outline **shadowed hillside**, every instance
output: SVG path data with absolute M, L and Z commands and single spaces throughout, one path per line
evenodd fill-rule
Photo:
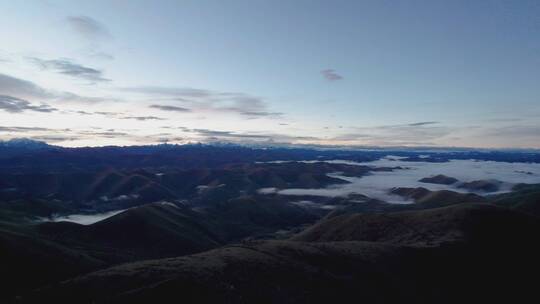
M 331 301 L 346 301 L 360 296 L 371 303 L 385 303 L 394 301 L 424 303 L 453 303 L 463 297 L 478 300 L 523 299 L 531 294 L 533 281 L 506 280 L 513 277 L 530 275 L 540 270 L 537 255 L 536 237 L 540 231 L 540 222 L 537 218 L 494 205 L 480 204 L 460 204 L 447 207 L 388 213 L 361 213 L 340 215 L 326 218 L 287 241 L 246 242 L 238 245 L 232 245 L 191 256 L 126 264 L 81 276 L 41 290 L 25 300 L 31 302 L 35 299 L 54 299 L 61 302 L 112 302 L 139 303 L 176 299 L 175 295 L 182 294 L 184 301 L 189 303 L 204 302 L 320 303 Z
M 294 237 L 293 240 L 310 242 L 347 241 L 367 241 L 420 246 L 434 246 L 451 242 L 459 242 L 494 241 L 503 237 L 510 239 L 514 237 L 521 237 L 521 232 L 529 230 L 538 231 L 540 223 L 529 216 L 514 212 L 508 209 L 488 204 L 461 204 L 448 207 L 411 211 L 371 214 L 357 213 L 330 217 L 321 221 Z
M 100 250 L 105 256 L 109 252 L 114 252 L 125 260 L 133 260 L 145 258 L 153 258 L 182 255 L 206 250 L 220 246 L 224 242 L 211 230 L 216 230 L 209 221 L 189 208 L 168 203 L 155 203 L 131 209 L 96 223 L 87 226 L 66 222 L 46 223 L 40 224 L 38 229 L 40 233 L 54 240 L 71 245 L 76 245 L 89 250 Z
M 390 193 L 398 195 L 411 200 L 423 207 L 438 207 L 466 202 L 485 202 L 486 200 L 484 197 L 470 193 L 461 193 L 447 190 L 431 191 L 425 188 L 420 187 L 418 188 L 393 188 Z
M 221 201 L 237 197 L 244 194 L 255 194 L 260 188 L 320 188 L 333 184 L 348 183 L 345 180 L 328 176 L 329 173 L 340 172 L 348 176 L 363 176 L 373 169 L 363 166 L 336 164 L 330 164 L 322 162 L 312 163 L 292 162 L 290 163 L 273 163 L 228 165 L 213 169 L 204 168 L 184 170 L 166 169 L 162 171 L 157 169 L 119 170 L 110 168 L 97 172 L 74 172 L 0 174 L 0 201 L 8 201 L 38 199 L 55 200 L 65 203 L 65 207 L 102 211 L 120 209 L 162 200 L 197 199 L 201 201 Z

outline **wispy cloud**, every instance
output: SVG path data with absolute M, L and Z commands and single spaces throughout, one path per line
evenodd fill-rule
M 353 128 L 352 132 L 347 133 L 331 138 L 330 141 L 339 142 L 347 142 L 366 145 L 385 146 L 402 146 L 417 145 L 430 146 L 435 144 L 434 142 L 447 135 L 452 131 L 448 128 L 443 126 L 437 126 L 438 122 L 431 121 L 427 122 L 420 122 L 404 124 L 388 125 L 384 125 L 372 127 L 363 127 Z
M 103 77 L 103 71 L 98 69 L 92 68 L 79 64 L 75 63 L 68 59 L 45 60 L 38 58 L 32 57 L 28 59 L 34 63 L 42 69 L 47 70 L 51 70 L 68 76 L 85 80 L 89 81 L 93 83 L 100 82 L 107 82 L 111 80 Z
M 154 116 L 142 116 L 130 115 L 126 115 L 126 113 L 121 112 L 103 111 L 99 111 L 91 112 L 80 110 L 76 110 L 78 111 L 68 111 L 68 113 L 72 113 L 82 115 L 99 115 L 104 116 L 110 118 L 118 119 L 133 120 L 145 121 L 154 120 L 166 120 L 165 118 Z
M 336 81 L 341 80 L 344 78 L 333 69 L 326 69 L 321 71 L 322 76 L 329 81 Z
M 189 88 L 175 87 L 170 87 L 148 86 L 139 86 L 135 87 L 122 88 L 120 89 L 126 91 L 142 93 L 152 95 L 156 95 L 166 97 L 187 98 L 208 98 L 214 95 L 213 91 L 202 89 Z
M 48 113 L 57 111 L 57 109 L 53 108 L 46 104 L 42 104 L 36 105 L 33 104 L 28 101 L 14 97 L 5 95 L 0 95 L 0 109 L 12 113 L 20 113 L 25 111 L 46 112 Z
M 245 132 L 239 132 L 204 129 L 184 129 L 184 132 L 191 133 L 197 136 L 201 140 L 207 142 L 223 141 L 227 142 L 244 143 L 293 143 L 299 141 L 319 140 L 319 138 L 304 136 L 294 136 L 282 134 L 261 132 L 253 132 L 249 133 Z
M 0 132 L 18 132 L 16 133 L 23 132 L 39 132 L 54 131 L 54 129 L 45 128 L 41 127 L 28 127 L 8 126 L 0 126 Z
M 423 126 L 436 124 L 439 122 L 433 121 L 428 121 L 424 122 L 419 122 L 407 124 L 407 126 Z
M 284 113 L 269 111 L 266 103 L 262 98 L 243 93 L 235 92 L 222 92 L 203 89 L 190 88 L 170 87 L 140 86 L 138 87 L 121 88 L 121 90 L 140 93 L 145 95 L 150 98 L 160 97 L 179 105 L 173 105 L 169 104 L 165 105 L 151 105 L 150 107 L 167 111 L 171 111 L 205 113 L 232 113 L 240 115 L 245 118 L 252 119 L 264 117 L 269 118 L 280 118 Z
M 73 141 L 78 139 L 79 138 L 75 136 L 59 135 L 41 135 L 37 136 L 31 136 L 30 138 L 34 140 L 43 141 L 47 142 L 48 143 L 57 143 L 69 141 Z
M 85 136 L 100 137 L 111 138 L 129 136 L 129 133 L 124 132 L 120 132 L 112 130 L 113 131 L 105 131 L 101 132 L 91 131 L 80 131 L 76 133 L 79 135 Z
M 119 112 L 103 111 L 97 111 L 90 114 L 96 114 L 105 116 L 110 117 L 116 117 L 122 114 L 124 114 Z
M 244 112 L 240 112 L 240 114 L 250 119 L 253 119 L 261 117 L 278 118 L 279 118 L 284 114 L 280 112 L 255 111 L 246 111 Z
M 191 110 L 186 108 L 182 107 L 167 105 L 159 105 L 155 104 L 148 107 L 152 108 L 157 109 L 164 111 L 181 112 L 191 112 Z
M 94 103 L 106 101 L 115 101 L 116 99 L 101 97 L 82 96 L 71 92 L 62 91 L 62 92 L 47 90 L 39 86 L 32 82 L 0 73 L 0 95 L 9 96 L 25 100 L 57 100 L 70 102 L 87 103 Z
M 53 94 L 31 82 L 21 79 L 0 73 L 0 94 L 4 95 L 13 96 L 23 99 L 36 98 L 50 98 L 54 96 Z
M 536 125 L 508 125 L 508 126 L 492 128 L 487 129 L 484 131 L 484 135 L 489 136 L 514 138 L 525 137 L 532 137 L 536 138 L 540 140 L 540 126 Z
M 258 134 L 240 133 L 228 131 L 223 131 L 204 129 L 193 129 L 191 131 L 199 135 L 204 137 L 219 138 L 226 138 L 247 139 L 245 138 L 252 139 L 268 139 L 270 135 Z
M 87 16 L 70 16 L 66 18 L 66 21 L 73 30 L 84 38 L 92 41 L 99 40 L 112 37 L 108 29 L 104 25 L 92 18 Z
M 106 60 L 114 60 L 115 58 L 115 56 L 109 53 L 91 48 L 87 53 L 86 55 L 90 57 L 95 59 Z
M 121 119 L 130 119 L 142 121 L 155 120 L 167 120 L 164 118 L 153 116 L 124 116 L 126 117 L 121 117 Z

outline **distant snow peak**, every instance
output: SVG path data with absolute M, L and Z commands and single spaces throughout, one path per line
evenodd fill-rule
M 41 149 L 51 147 L 46 142 L 34 140 L 27 138 L 13 138 L 6 141 L 1 141 L 0 139 L 0 147 L 18 148 L 35 149 Z

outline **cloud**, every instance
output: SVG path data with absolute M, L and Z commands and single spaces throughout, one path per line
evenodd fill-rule
M 29 81 L 24 80 L 0 73 L 0 94 L 4 95 L 15 96 L 21 98 L 50 98 L 54 96 L 53 94 Z
M 58 100 L 70 102 L 87 103 L 97 103 L 109 101 L 114 102 L 119 101 L 119 100 L 115 98 L 101 97 L 83 96 L 69 92 L 58 92 L 54 94 L 52 98 Z
M 70 16 L 66 18 L 66 21 L 71 28 L 78 34 L 84 38 L 93 41 L 106 39 L 112 37 L 108 29 L 104 25 L 92 18 L 87 16 Z
M 0 95 L 0 109 L 12 113 L 20 113 L 25 111 L 48 112 L 46 113 L 57 111 L 57 109 L 53 108 L 46 104 L 34 105 L 29 102 L 25 100 L 10 96 L 6 95 Z
M 57 135 L 41 135 L 39 136 L 32 136 L 31 139 L 40 141 L 44 141 L 48 143 L 54 143 L 77 140 L 78 138 L 73 136 Z
M 165 119 L 160 117 L 152 116 L 124 116 L 126 117 L 121 117 L 121 119 L 130 119 L 142 121 L 153 120 L 167 120 Z
M 505 137 L 510 138 L 516 138 L 531 137 L 535 138 L 540 139 L 540 126 L 536 125 L 512 125 L 508 126 L 487 129 L 483 135 L 485 136 L 489 136 L 505 138 Z
M 103 71 L 97 69 L 84 66 L 73 62 L 67 59 L 47 60 L 31 57 L 30 60 L 42 69 L 46 70 L 50 70 L 72 77 L 90 81 L 91 82 L 107 82 L 111 80 L 103 77 Z
M 92 49 L 90 49 L 87 53 L 87 54 L 89 57 L 101 60 L 114 60 L 115 58 L 115 56 L 106 52 Z
M 0 126 L 0 132 L 15 132 L 19 133 L 30 132 L 39 132 L 54 131 L 53 129 L 38 127 L 29 127 L 5 126 Z
M 146 86 L 140 86 L 136 87 L 121 88 L 121 90 L 127 91 L 147 94 L 154 95 L 158 95 L 170 97 L 174 97 L 178 99 L 191 98 L 205 98 L 213 96 L 215 93 L 209 90 L 201 89 L 190 88 L 168 87 Z
M 118 112 L 102 111 L 95 111 L 97 112 L 93 112 L 92 114 L 96 114 L 110 117 L 115 117 L 122 114 L 123 113 Z
M 191 112 L 191 110 L 186 108 L 175 106 L 165 105 L 161 105 L 153 104 L 155 105 L 151 105 L 148 107 L 158 109 L 163 111 L 182 112 Z
M 327 69 L 321 71 L 322 76 L 329 81 L 335 81 L 342 80 L 343 78 L 343 77 L 335 72 L 335 70 L 331 69 Z
M 441 126 L 432 126 L 438 122 L 419 122 L 415 123 L 392 125 L 386 125 L 371 127 L 352 128 L 356 131 L 337 136 L 331 139 L 331 141 L 338 142 L 356 142 L 363 145 L 386 146 L 409 146 L 413 145 L 428 146 L 434 145 L 435 141 L 449 134 L 451 129 Z
M 125 116 L 125 113 L 120 112 L 100 111 L 91 112 L 83 111 L 78 110 L 80 111 L 76 111 L 70 112 L 75 114 L 84 115 L 100 115 L 105 116 L 109 118 L 123 119 L 128 120 L 137 120 L 141 121 L 156 120 L 166 120 L 165 118 L 154 116 L 132 116 L 134 115 Z
M 72 112 L 78 114 L 83 115 L 91 115 L 95 114 L 90 112 L 79 110 L 77 111 Z
M 139 86 L 140 87 L 121 88 L 121 90 L 132 92 L 140 93 L 152 98 L 158 97 L 178 103 L 178 106 L 166 105 L 153 105 L 149 107 L 172 111 L 175 108 L 184 109 L 192 112 L 205 113 L 230 113 L 237 114 L 248 119 L 252 119 L 264 117 L 269 118 L 280 118 L 284 113 L 268 111 L 266 103 L 259 97 L 237 92 L 222 92 L 203 89 L 171 87 Z
M 160 143 L 178 142 L 181 142 L 187 139 L 183 138 L 184 137 L 163 137 L 161 138 L 157 138 L 156 141 Z
M 256 134 L 251 134 L 239 133 L 228 131 L 223 131 L 204 129 L 193 129 L 192 131 L 197 134 L 203 136 L 207 137 L 222 138 L 238 138 L 245 139 L 243 138 L 258 139 L 268 139 L 269 137 L 268 135 Z
M 107 101 L 117 101 L 117 99 L 102 97 L 83 96 L 70 92 L 62 91 L 58 92 L 58 91 L 47 90 L 29 81 L 21 79 L 0 73 L 0 95 L 4 95 L 26 100 L 53 100 L 83 103 L 95 103 Z
M 425 122 L 420 122 L 407 124 L 407 126 L 421 126 L 437 124 L 439 122 L 432 121 L 429 121 Z
M 260 111 L 256 112 L 250 111 L 246 111 L 244 112 L 240 112 L 240 114 L 249 118 L 254 119 L 252 118 L 265 117 L 273 117 L 278 118 L 282 116 L 283 114 L 284 113 L 276 112 L 270 112 Z
M 241 133 L 229 131 L 225 131 L 205 129 L 187 129 L 183 132 L 192 133 L 197 136 L 201 137 L 201 140 L 208 142 L 222 141 L 240 143 L 248 144 L 251 143 L 271 143 L 276 144 L 287 143 L 287 144 L 299 141 L 319 140 L 319 138 L 303 136 L 292 136 L 283 134 L 269 133 Z
M 88 131 L 79 131 L 78 134 L 80 135 L 87 136 L 85 137 L 90 136 L 94 137 L 95 136 L 109 138 L 121 137 L 125 136 L 129 136 L 129 134 L 125 132 L 109 131 L 102 132 Z

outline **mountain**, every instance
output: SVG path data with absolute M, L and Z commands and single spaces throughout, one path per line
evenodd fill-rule
M 437 184 L 450 185 L 455 183 L 459 181 L 455 178 L 446 176 L 446 175 L 439 174 L 439 175 L 432 176 L 423 178 L 418 181 L 420 182 Z
M 476 204 L 462 204 L 445 207 L 421 210 L 373 214 L 349 214 L 327 218 L 323 220 L 295 236 L 292 240 L 310 242 L 349 241 L 367 241 L 420 246 L 437 246 L 441 244 L 452 242 L 472 242 L 477 239 L 495 241 L 503 236 L 509 237 L 516 231 L 525 231 L 531 227 L 536 232 L 540 224 L 533 218 L 495 205 L 478 203 Z
M 391 189 L 391 193 L 401 196 L 408 199 L 414 200 L 416 204 L 426 207 L 437 207 L 467 202 L 485 202 L 486 200 L 484 197 L 470 193 L 461 193 L 448 190 L 431 191 L 423 187 L 413 188 L 400 187 Z
M 229 241 L 238 241 L 247 237 L 252 238 L 266 237 L 278 231 L 284 231 L 307 224 L 311 224 L 317 221 L 322 215 L 320 210 L 315 210 L 296 205 L 283 200 L 278 197 L 254 196 L 243 196 L 225 201 L 221 201 L 202 209 L 203 212 L 219 226 L 219 234 Z
M 13 227 L 0 222 L 0 261 L 2 261 L 2 270 L 5 276 L 0 287 L 0 302 L 6 301 L 14 296 L 26 293 L 34 288 L 62 280 L 110 265 L 95 257 L 90 256 L 86 252 L 75 247 L 63 245 L 33 233 L 29 228 Z
M 331 164 L 323 162 L 308 163 L 300 162 L 291 163 L 254 163 L 225 165 L 218 168 L 184 169 L 164 168 L 158 170 L 154 168 L 142 169 L 122 169 L 109 168 L 97 171 L 53 172 L 0 173 L 0 201 L 29 200 L 56 200 L 64 202 L 71 208 L 75 207 L 85 211 L 93 210 L 98 211 L 118 210 L 160 200 L 183 200 L 190 199 L 202 205 L 206 201 L 214 202 L 226 200 L 247 194 L 256 194 L 260 188 L 320 188 L 333 184 L 349 183 L 339 178 L 328 176 L 329 173 L 339 171 L 348 176 L 362 176 L 375 169 L 364 166 L 337 164 Z
M 147 258 L 157 258 L 170 257 L 204 251 L 220 246 L 224 242 L 212 230 L 212 224 L 201 215 L 184 206 L 167 203 L 155 203 L 133 208 L 93 224 L 85 226 L 73 223 L 51 222 L 39 225 L 39 232 L 54 240 L 71 245 L 78 244 L 79 247 L 94 250 L 116 252 L 121 260 L 133 260 Z
M 540 152 L 502 151 L 442 150 L 437 152 L 417 151 L 406 149 L 333 149 L 285 148 L 275 147 L 255 148 L 231 145 L 210 145 L 196 144 L 176 145 L 164 144 L 158 145 L 121 147 L 117 146 L 66 148 L 46 144 L 25 140 L 15 140 L 14 143 L 21 142 L 28 142 L 28 146 L 43 147 L 43 149 L 15 149 L 0 145 L 0 171 L 5 172 L 19 173 L 26 172 L 66 172 L 99 171 L 109 168 L 122 169 L 135 169 L 150 168 L 162 170 L 170 168 L 186 169 L 216 168 L 224 165 L 246 163 L 277 161 L 317 161 L 342 160 L 360 162 L 374 161 L 390 155 L 400 156 L 405 161 L 444 162 L 451 160 L 483 160 L 513 162 L 525 162 L 540 163 Z
M 333 301 L 341 302 L 349 300 L 353 290 L 365 300 L 370 302 L 395 301 L 402 299 L 416 300 L 420 297 L 412 292 L 412 280 L 405 281 L 403 286 L 380 266 L 386 264 L 390 265 L 395 264 L 395 257 L 405 250 L 385 245 L 356 243 L 316 244 L 306 244 L 295 242 L 276 241 L 234 245 L 192 256 L 163 260 L 156 260 L 124 265 L 89 274 L 41 291 L 36 294 L 36 299 L 46 300 L 54 298 L 56 302 L 65 303 L 75 300 L 80 303 L 101 302 L 129 303 L 168 302 L 181 297 L 183 303 L 317 303 Z M 378 286 L 384 286 L 388 292 L 381 293 Z M 405 274 L 404 268 L 400 273 Z
M 62 303 L 74 302 L 91 303 L 111 302 L 124 303 L 168 302 L 181 296 L 184 303 L 207 303 L 216 302 L 239 303 L 309 303 L 348 302 L 360 299 L 372 303 L 404 302 L 409 303 L 453 303 L 463 298 L 476 301 L 514 300 L 520 302 L 535 294 L 534 280 L 525 279 L 540 270 L 537 258 L 539 251 L 535 243 L 540 227 L 539 220 L 506 209 L 484 204 L 460 205 L 442 208 L 387 215 L 350 215 L 343 218 L 336 217 L 315 225 L 291 241 L 278 241 L 250 242 L 227 246 L 199 254 L 171 259 L 146 261 L 122 265 L 86 274 L 40 290 L 25 299 L 29 302 L 53 300 Z
M 519 184 L 514 187 L 512 192 L 508 193 L 501 194 L 491 197 L 491 201 L 495 204 L 506 207 L 511 208 L 517 211 L 540 217 L 540 184 Z
M 538 274 L 539 192 L 539 185 L 517 185 L 511 193 L 484 196 L 447 191 L 433 191 L 423 188 L 395 188 L 391 192 L 415 202 L 408 204 L 391 204 L 359 194 L 339 197 L 293 196 L 260 193 L 260 188 L 322 188 L 348 182 L 346 177 L 362 178 L 377 171 L 389 172 L 397 168 L 366 166 L 341 162 L 377 160 L 389 152 L 292 149 L 255 149 L 235 146 L 173 145 L 132 147 L 17 149 L 0 147 L 0 254 L 7 283 L 0 284 L 0 302 L 98 302 L 162 302 L 299 303 L 366 301 L 375 302 L 455 303 L 464 299 L 482 302 L 505 299 L 518 302 L 535 291 L 534 281 L 524 278 Z M 456 152 L 456 154 L 430 153 L 430 161 L 443 162 L 453 157 L 518 160 L 535 158 L 534 154 Z M 57 218 L 66 215 L 93 215 L 112 210 L 125 210 L 104 220 L 88 225 L 65 222 L 44 222 L 44 218 Z M 406 161 L 425 157 L 416 151 L 395 152 Z
M 51 146 L 46 143 L 42 141 L 30 140 L 32 139 L 24 138 L 15 138 L 5 141 L 0 141 L 0 148 L 6 148 L 26 150 L 38 150 L 49 149 L 53 147 Z
M 460 185 L 458 187 L 472 191 L 489 192 L 494 192 L 499 191 L 502 182 L 495 180 L 477 180 L 475 181 L 467 182 Z

